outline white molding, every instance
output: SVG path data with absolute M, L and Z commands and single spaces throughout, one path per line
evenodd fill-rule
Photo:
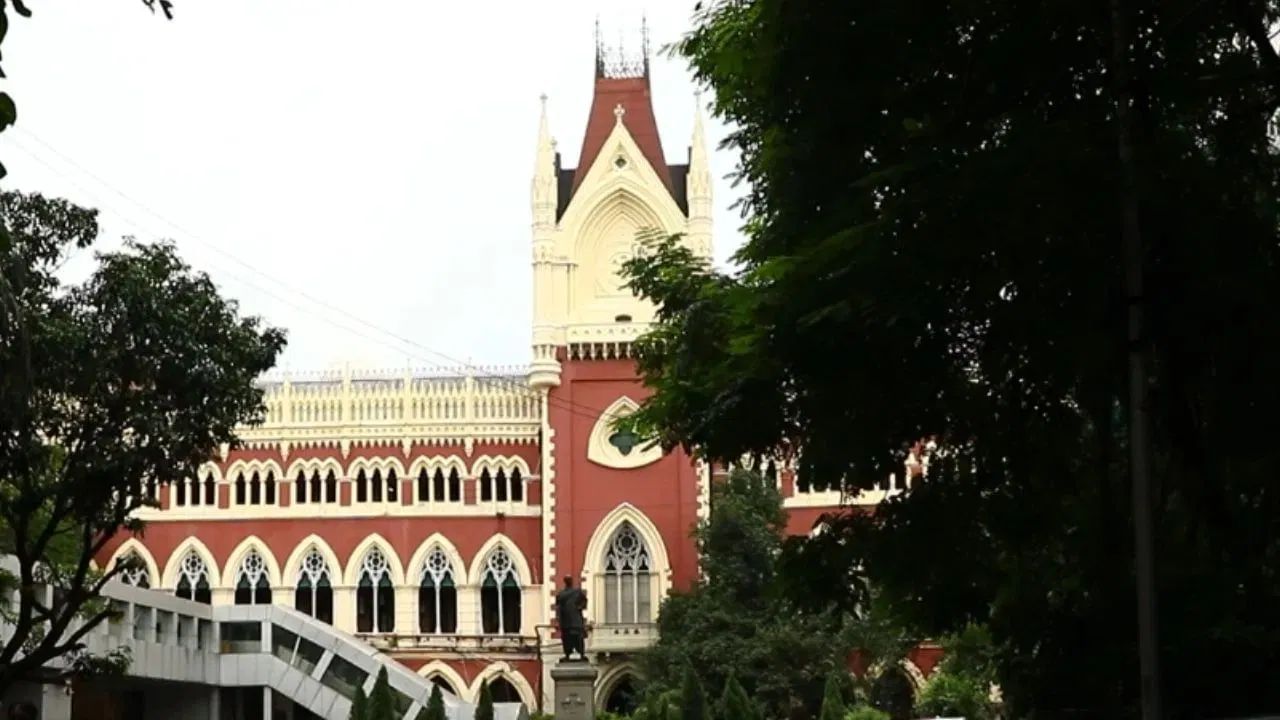
M 609 544 L 614 534 L 623 523 L 630 523 L 641 537 L 650 555 L 652 577 L 656 580 L 650 584 L 651 622 L 655 621 L 662 599 L 668 595 L 673 585 L 673 572 L 664 539 L 656 525 L 640 510 L 632 504 L 624 502 L 613 509 L 598 523 L 591 536 L 582 559 L 582 585 L 589 590 L 588 615 L 598 625 L 605 625 L 603 589 L 604 558 Z
M 220 566 L 207 546 L 198 538 L 194 536 L 188 536 L 174 548 L 166 562 L 160 588 L 171 591 L 175 590 L 178 571 L 182 561 L 189 551 L 193 551 L 202 558 L 205 564 L 211 590 L 219 586 L 222 575 Z
M 149 583 L 151 588 L 161 588 L 161 572 L 153 555 L 148 548 L 135 538 L 129 537 L 113 553 L 105 567 L 109 569 L 114 568 L 117 562 L 131 552 L 136 553 L 142 560 L 147 570 Z
M 509 681 L 516 689 L 527 708 L 536 707 L 536 696 L 532 687 L 526 678 L 517 670 L 506 661 L 498 661 L 489 664 L 475 676 L 468 690 L 469 696 L 478 700 L 482 683 L 492 678 L 501 677 Z
M 424 539 L 411 554 L 409 562 L 405 567 L 406 577 L 406 584 L 415 587 L 419 586 L 422 566 L 428 554 L 433 547 L 439 546 L 448 558 L 453 573 L 455 586 L 462 586 L 467 576 L 467 567 L 460 553 L 454 544 L 443 534 L 437 532 Z
M 256 550 L 263 559 L 267 573 L 269 586 L 274 589 L 283 587 L 279 564 L 268 545 L 255 535 L 250 535 L 241 541 L 228 556 L 221 573 L 221 587 L 234 589 L 236 585 L 236 577 L 241 563 L 250 550 Z
M 343 570 L 343 584 L 349 588 L 357 587 L 359 580 L 359 572 L 366 553 L 375 546 L 380 549 L 387 561 L 393 587 L 397 589 L 405 586 L 405 578 L 404 569 L 399 556 L 394 550 L 394 546 L 378 533 L 371 533 L 362 540 L 352 551 Z
M 619 418 L 627 416 L 639 409 L 639 403 L 626 396 L 621 396 L 600 413 L 590 433 L 587 445 L 587 457 L 589 461 L 602 466 L 622 470 L 631 470 L 649 465 L 662 459 L 664 455 L 662 448 L 656 444 L 646 447 L 646 443 L 641 443 L 634 447 L 630 454 L 625 455 L 608 441 L 613 432 L 613 423 Z
M 475 702 L 470 695 L 470 688 L 461 675 L 450 665 L 440 660 L 434 660 L 416 669 L 417 674 L 429 680 L 435 676 L 440 676 L 452 686 L 456 695 L 465 702 Z

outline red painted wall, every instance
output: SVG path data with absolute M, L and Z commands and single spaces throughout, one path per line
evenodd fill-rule
M 555 576 L 581 576 L 588 542 L 601 519 L 625 501 L 645 514 L 660 531 L 672 566 L 675 587 L 688 587 L 697 576 L 697 559 L 689 536 L 697 520 L 697 479 L 692 460 L 679 451 L 647 466 L 631 470 L 618 470 L 600 466 L 587 460 L 588 439 L 600 413 L 624 395 L 639 403 L 650 394 L 637 379 L 632 360 L 572 361 L 562 358 L 562 384 L 551 391 L 550 422 L 555 431 Z

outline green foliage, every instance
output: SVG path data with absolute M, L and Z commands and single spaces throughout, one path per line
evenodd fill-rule
M 795 603 L 851 611 L 850 580 L 862 570 L 916 631 L 937 638 L 983 622 L 993 638 L 993 663 L 1012 716 L 1130 717 L 1137 694 L 1128 451 L 1127 298 L 1121 260 L 1121 214 L 1112 21 L 1107 3 L 967 2 L 826 3 L 797 9 L 783 0 L 726 0 L 704 4 L 679 51 L 715 96 L 714 110 L 733 130 L 726 143 L 740 152 L 747 240 L 731 273 L 718 273 L 673 241 L 655 241 L 626 266 L 632 287 L 658 304 L 658 324 L 639 344 L 639 367 L 653 395 L 629 421 L 641 435 L 727 462 L 751 454 L 797 454 L 800 475 L 817 484 L 864 488 L 902 471 L 907 447 L 925 436 L 937 440 L 927 480 L 867 518 L 835 518 L 807 556 L 826 558 L 791 586 Z M 1269 318 L 1280 299 L 1280 155 L 1274 152 L 1280 61 L 1268 39 L 1280 2 L 1117 1 L 1139 41 L 1120 44 L 1123 66 L 1132 71 L 1145 288 L 1142 299 L 1153 465 L 1158 487 L 1155 546 L 1166 706 L 1196 717 L 1247 716 L 1280 705 L 1280 687 L 1265 669 L 1280 660 L 1280 578 L 1280 495 L 1272 491 L 1280 449 L 1255 439 L 1280 431 L 1280 356 L 1257 350 L 1278 346 L 1280 326 Z
M 433 683 L 433 688 L 426 707 L 421 711 L 420 716 L 421 720 L 446 720 L 447 714 L 440 686 Z
M 385 667 L 381 667 L 369 698 L 366 720 L 395 720 L 396 716 L 392 691 L 389 685 L 388 673 Z
M 368 701 L 362 687 L 357 689 L 355 696 L 352 701 L 351 709 L 349 717 L 349 720 L 371 720 L 368 709 Z
M 944 672 L 937 672 L 930 679 L 922 691 L 916 707 L 918 715 L 929 717 L 963 717 L 967 720 L 988 720 L 995 716 L 989 700 L 989 685 L 985 685 L 971 676 L 963 675 L 954 675 Z
M 682 686 L 684 669 L 695 674 L 702 687 L 723 690 L 732 674 L 767 717 L 787 717 L 797 713 L 812 716 L 818 712 L 824 677 L 843 662 L 844 646 L 832 640 L 850 631 L 843 617 L 830 612 L 800 612 L 783 597 L 778 586 L 777 559 L 783 531 L 781 500 L 773 484 L 747 470 L 734 470 L 726 481 L 713 486 L 710 518 L 695 532 L 706 579 L 687 592 L 676 592 L 663 603 L 658 619 L 659 640 L 638 659 L 650 691 L 663 692 Z
M 494 703 L 488 681 L 482 683 L 474 715 L 474 720 L 494 720 Z
M 239 315 L 237 304 L 221 297 L 210 279 L 183 263 L 171 245 L 127 242 L 122 250 L 98 255 L 98 268 L 82 283 L 66 286 L 56 273 L 70 253 L 89 247 L 98 235 L 96 213 L 64 201 L 13 192 L 0 193 L 0 439 L 0 548 L 17 562 L 12 571 L 0 573 L 0 586 L 17 589 L 17 602 L 0 607 L 0 618 L 13 630 L 0 648 L 0 696 L 13 681 L 29 677 L 53 658 L 66 657 L 67 674 L 112 672 L 126 659 L 85 657 L 81 639 L 108 617 L 109 609 L 99 598 L 100 589 L 122 569 L 92 570 L 91 563 L 122 530 L 139 531 L 134 511 L 153 502 L 156 482 L 189 477 L 224 444 L 236 445 L 235 427 L 263 417 L 262 391 L 254 381 L 272 366 L 285 341 L 281 332 Z M 54 586 L 54 603 L 46 605 L 42 586 Z
M 554 720 L 555 715 L 551 713 L 541 713 L 535 712 L 530 716 L 530 720 Z
M 686 667 L 681 688 L 681 705 L 680 720 L 710 720 L 704 688 L 693 667 Z
M 844 717 L 844 720 L 892 720 L 891 716 L 887 713 L 881 710 L 869 706 L 862 705 L 849 710 Z M 964 719 L 969 720 L 969 718 Z
M 761 720 L 761 715 L 759 709 L 749 697 L 737 679 L 736 675 L 731 673 L 725 685 L 724 690 L 717 707 L 717 720 Z
M 828 677 L 825 685 L 823 699 L 819 716 L 819 720 L 844 720 L 846 711 L 840 678 L 834 673 Z

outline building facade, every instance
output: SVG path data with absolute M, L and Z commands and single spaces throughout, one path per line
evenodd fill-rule
M 224 449 L 194 477 L 155 487 L 158 508 L 144 510 L 145 534 L 121 537 L 105 552 L 105 565 L 133 556 L 141 562 L 125 581 L 213 604 L 276 604 L 292 607 L 359 636 L 466 701 L 474 700 L 482 682 L 490 682 L 496 697 L 540 709 L 551 693 L 549 669 L 560 652 L 553 628 L 553 598 L 563 576 L 580 579 L 590 596 L 588 652 L 601 667 L 600 706 L 625 707 L 632 684 L 630 656 L 653 641 L 655 616 L 665 594 L 693 583 L 699 570 L 690 530 L 707 512 L 711 472 L 681 452 L 665 454 L 613 429 L 613 420 L 634 410 L 647 396 L 631 358 L 631 345 L 653 318 L 653 308 L 623 289 L 619 265 L 634 253 L 640 231 L 679 233 L 694 253 L 709 259 L 712 245 L 712 184 L 701 118 L 696 118 L 688 151 L 677 164 L 667 161 L 651 101 L 648 62 L 609 62 L 598 54 L 593 101 L 576 167 L 563 168 L 543 108 L 532 185 L 533 348 L 529 368 L 426 373 L 340 371 L 265 379 L 266 422 L 241 431 L 242 447 Z M 811 532 L 819 515 L 841 503 L 839 493 L 813 492 L 784 467 L 774 467 L 796 533 Z M 891 486 L 853 500 L 871 505 L 895 489 Z

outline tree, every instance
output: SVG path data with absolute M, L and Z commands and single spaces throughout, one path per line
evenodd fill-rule
M 356 689 L 355 697 L 353 698 L 349 720 L 370 720 L 368 708 L 368 701 L 362 687 Z
M 847 603 L 849 575 L 865 573 L 919 633 L 939 637 L 983 621 L 993 635 L 1000 684 L 1012 715 L 1132 716 L 1137 696 L 1133 505 L 1128 464 L 1130 417 L 1128 310 L 1141 308 L 1148 403 L 1166 704 L 1197 716 L 1247 715 L 1280 704 L 1280 691 L 1255 660 L 1243 669 L 1231 657 L 1280 659 L 1280 621 L 1263 610 L 1280 600 L 1274 559 L 1280 556 L 1280 499 L 1269 489 L 1280 459 L 1272 444 L 1247 441 L 1276 431 L 1277 357 L 1255 349 L 1274 347 L 1280 327 L 1264 319 L 1280 297 L 1280 174 L 1272 120 L 1280 103 L 1280 61 L 1267 36 L 1280 2 L 1129 1 L 1119 5 L 1134 40 L 1113 57 L 1113 19 L 1106 3 L 926 3 L 838 3 L 797 9 L 778 0 L 707 3 L 679 50 L 715 95 L 714 111 L 735 129 L 727 142 L 741 153 L 747 240 L 731 272 L 716 272 L 669 239 L 655 240 L 626 267 L 631 287 L 658 306 L 658 323 L 638 346 L 640 372 L 653 393 L 629 424 L 643 436 L 723 462 L 758 453 L 793 457 L 810 482 L 859 490 L 902 474 L 907 449 L 923 437 L 934 441 L 926 479 L 869 517 L 833 518 L 815 545 L 833 553 L 832 571 L 793 586 L 806 602 Z M 1130 298 L 1121 269 L 1123 214 L 1136 206 L 1141 223 L 1144 294 Z M 1119 183 L 1118 125 L 1130 127 L 1132 182 Z M 1121 67 L 1129 71 L 1123 94 L 1112 81 Z
M 731 673 L 724 687 L 724 691 L 720 700 L 717 715 L 722 720 L 759 720 L 761 716 L 759 710 L 749 697 L 737 678 L 735 674 Z
M 681 690 L 681 705 L 680 720 L 709 720 L 705 692 L 704 688 L 692 666 L 687 666 L 685 670 Z
M 32 13 L 26 5 L 26 0 L 4 0 L 0 0 L 0 45 L 9 30 L 10 4 L 15 13 L 23 17 L 30 17 Z M 0 133 L 15 123 L 17 118 L 16 105 L 9 93 L 0 92 Z M 142 0 L 143 4 L 149 7 L 153 13 L 158 7 L 168 19 L 172 19 L 172 0 Z M 0 179 L 8 173 L 0 163 Z M 0 78 L 5 77 L 3 70 L 0 70 Z
M 494 720 L 494 705 L 489 683 L 486 681 L 482 683 L 474 715 L 474 720 Z
M 846 712 L 846 707 L 842 696 L 840 679 L 837 675 L 833 674 L 827 678 L 819 718 L 821 720 L 844 720 Z
M 138 530 L 135 510 L 154 503 L 158 484 L 190 476 L 222 446 L 236 444 L 235 427 L 262 418 L 262 393 L 253 382 L 272 366 L 285 341 L 281 332 L 239 315 L 236 304 L 220 297 L 210 279 L 181 262 L 171 245 L 128 243 L 122 251 L 99 255 L 98 269 L 80 285 L 63 285 L 54 274 L 69 251 L 88 247 L 98 234 L 95 213 L 64 201 L 11 192 L 0 194 L 0 217 L 5 235 L 0 240 L 0 547 L 6 556 L 0 584 L 17 592 L 17 602 L 0 609 L 10 634 L 0 648 L 0 694 L 15 680 L 31 678 L 53 658 L 65 657 L 68 674 L 102 667 L 84 653 L 83 637 L 110 615 L 98 594 L 123 568 L 91 569 L 91 563 L 122 529 Z
M 369 698 L 366 720 L 394 720 L 398 717 L 395 708 L 386 668 L 381 667 Z
M 769 717 L 814 716 L 820 704 L 823 680 L 833 667 L 844 664 L 845 641 L 860 623 L 848 623 L 844 615 L 821 609 L 803 609 L 783 596 L 778 583 L 778 558 L 784 530 L 781 498 L 773 484 L 752 471 L 738 469 L 712 487 L 711 514 L 695 531 L 704 578 L 688 591 L 673 593 L 661 606 L 657 622 L 659 640 L 638 658 L 650 692 L 665 692 L 688 682 L 687 672 L 694 674 L 701 687 L 723 689 L 731 676 Z
M 434 684 L 426 707 L 419 714 L 419 720 L 447 720 L 447 714 L 443 699 L 442 692 L 439 685 Z

